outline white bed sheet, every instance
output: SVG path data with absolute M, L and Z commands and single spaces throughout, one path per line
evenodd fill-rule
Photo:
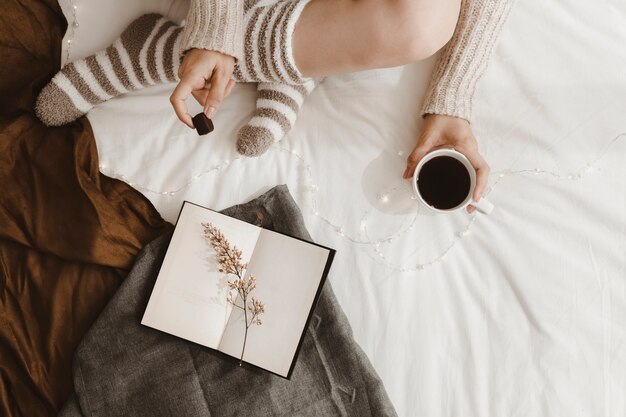
M 277 184 L 288 183 L 315 241 L 338 249 L 330 279 L 358 341 L 378 371 L 400 416 L 626 416 L 626 134 L 626 67 L 626 3 L 617 0 L 540 2 L 519 1 L 503 31 L 492 62 L 479 85 L 474 101 L 474 128 L 483 154 L 492 166 L 490 199 L 497 205 L 492 215 L 426 215 L 418 210 L 408 184 L 400 178 L 421 123 L 417 116 L 433 60 L 399 68 L 329 78 L 309 98 L 292 133 L 263 156 L 254 160 L 237 157 L 234 145 L 235 132 L 252 113 L 255 94 L 253 85 L 239 85 L 215 118 L 216 132 L 201 138 L 176 120 L 167 100 L 172 86 L 156 87 L 107 102 L 90 112 L 104 174 L 124 179 L 146 195 L 167 220 L 174 221 L 184 199 L 216 209 L 249 200 Z M 90 25 L 98 40 L 77 28 L 85 44 L 69 51 L 71 60 L 113 40 L 125 22 L 106 28 Z M 125 13 L 126 22 L 145 10 L 143 4 Z M 89 20 L 88 6 L 78 3 L 78 17 Z M 158 5 L 166 13 L 168 2 Z

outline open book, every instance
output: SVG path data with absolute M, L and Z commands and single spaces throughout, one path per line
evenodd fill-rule
M 217 350 L 286 378 L 290 377 L 306 329 L 334 256 L 334 250 L 252 225 L 186 201 L 182 208 L 170 243 L 142 320 L 142 324 Z

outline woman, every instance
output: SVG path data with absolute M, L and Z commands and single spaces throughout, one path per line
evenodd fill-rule
M 420 159 L 431 150 L 442 147 L 454 148 L 467 156 L 477 172 L 477 184 L 473 197 L 476 202 L 484 195 L 490 168 L 478 150 L 478 145 L 470 126 L 472 97 L 476 83 L 484 71 L 499 32 L 511 8 L 513 0 L 442 0 L 438 1 L 418 0 L 311 0 L 303 9 L 295 26 L 292 43 L 295 65 L 303 77 L 319 77 L 348 72 L 402 65 L 427 58 L 446 45 L 436 65 L 423 107 L 424 127 L 413 150 L 409 156 L 403 178 L 411 178 Z M 237 48 L 236 38 L 240 29 L 242 16 L 235 12 L 243 7 L 241 1 L 225 0 L 204 0 L 191 9 L 183 36 L 183 49 L 187 50 L 179 70 L 180 82 L 170 99 L 180 120 L 191 125 L 184 100 L 192 93 L 203 107 L 210 118 L 230 91 L 230 81 L 237 58 L 242 58 L 243 51 Z M 221 39 L 193 36 L 193 28 L 201 24 L 200 17 L 210 15 L 212 10 L 223 27 L 210 27 L 216 33 L 232 33 L 231 37 Z M 474 207 L 468 206 L 468 212 L 474 211 Z
M 41 92 L 37 100 L 37 115 L 48 125 L 61 125 L 71 122 L 99 103 L 117 95 L 159 83 L 180 80 L 170 99 L 178 118 L 189 126 L 193 126 L 185 101 L 192 94 L 210 119 L 234 85 L 233 80 L 259 82 L 256 114 L 238 133 L 237 150 L 244 155 L 257 156 L 285 135 L 295 121 L 299 108 L 321 77 L 334 74 L 401 65 L 427 58 L 445 46 L 435 68 L 422 111 L 425 120 L 423 131 L 407 161 L 404 178 L 410 179 L 420 159 L 431 150 L 441 147 L 454 148 L 466 155 L 478 173 L 473 199 L 479 201 L 487 185 L 489 167 L 478 151 L 478 145 L 470 127 L 472 98 L 476 84 L 486 67 L 497 36 L 515 0 L 315 0 L 193 0 L 183 28 L 158 15 L 144 15 L 133 22 L 110 47 L 91 56 L 66 65 Z

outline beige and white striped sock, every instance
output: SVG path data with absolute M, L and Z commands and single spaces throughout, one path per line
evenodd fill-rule
M 305 99 L 317 85 L 319 80 L 304 78 L 297 69 L 291 48 L 291 39 L 299 16 L 309 0 L 279 0 L 268 6 L 268 1 L 258 0 L 247 0 L 244 4 L 245 39 L 244 58 L 235 68 L 235 77 L 240 80 L 251 81 L 263 81 L 258 84 L 256 107 L 253 117 L 238 131 L 236 148 L 239 153 L 246 156 L 260 156 L 273 144 L 281 140 L 293 127 L 300 109 Z M 277 77 L 281 82 L 275 82 Z
M 253 117 L 238 132 L 236 148 L 239 153 L 246 156 L 258 156 L 262 154 L 273 144 L 281 140 L 292 128 L 297 118 L 300 109 L 305 99 L 313 90 L 319 82 L 318 80 L 310 80 L 304 84 L 297 85 L 280 83 L 259 83 L 257 87 L 257 96 L 256 107 Z
M 106 49 L 88 57 L 66 65 L 44 88 L 38 96 L 36 104 L 36 112 L 41 121 L 48 126 L 59 126 L 72 122 L 86 113 L 96 105 L 116 96 L 156 84 L 176 81 L 179 62 L 178 52 L 181 28 L 157 14 L 146 14 L 132 22 L 117 40 Z
M 292 51 L 292 37 L 296 23 L 304 7 L 308 4 L 309 0 L 281 0 L 277 1 L 257 0 L 247 0 L 244 4 L 244 59 L 237 63 L 234 74 L 235 81 L 262 82 L 281 82 L 289 84 L 303 84 L 311 80 L 303 77 L 297 68 Z
M 82 60 L 66 65 L 41 92 L 37 100 L 36 111 L 38 116 L 46 125 L 57 126 L 72 122 L 100 103 L 118 95 L 158 83 L 177 81 L 181 29 L 158 14 L 150 14 L 141 17 L 134 21 L 110 47 Z M 291 49 L 291 40 L 297 19 L 308 0 L 282 0 L 274 2 L 263 0 L 247 0 L 245 4 L 244 26 L 245 30 L 245 56 L 236 66 L 233 78 L 237 81 L 248 82 L 259 82 L 257 108 L 253 117 L 238 133 L 237 148 L 243 155 L 258 156 L 283 137 L 293 125 L 304 99 L 315 86 L 315 81 L 301 76 L 295 64 Z

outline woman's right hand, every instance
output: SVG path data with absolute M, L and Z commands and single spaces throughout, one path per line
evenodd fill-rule
M 408 179 L 412 177 L 419 162 L 430 151 L 443 148 L 453 148 L 466 156 L 476 171 L 476 186 L 472 197 L 474 201 L 479 201 L 483 196 L 487 187 L 490 168 L 478 150 L 478 145 L 468 121 L 457 117 L 434 114 L 425 115 L 423 130 L 414 149 L 409 156 L 403 178 Z M 466 209 L 470 214 L 476 209 L 471 205 Z
M 186 53 L 178 71 L 180 81 L 170 97 L 170 101 L 179 119 L 193 129 L 192 117 L 188 112 L 186 100 L 191 94 L 202 105 L 206 116 L 211 119 L 221 104 L 222 100 L 228 96 L 234 86 L 234 82 L 231 78 L 234 69 L 235 61 L 234 57 L 219 52 L 202 49 L 192 49 Z

